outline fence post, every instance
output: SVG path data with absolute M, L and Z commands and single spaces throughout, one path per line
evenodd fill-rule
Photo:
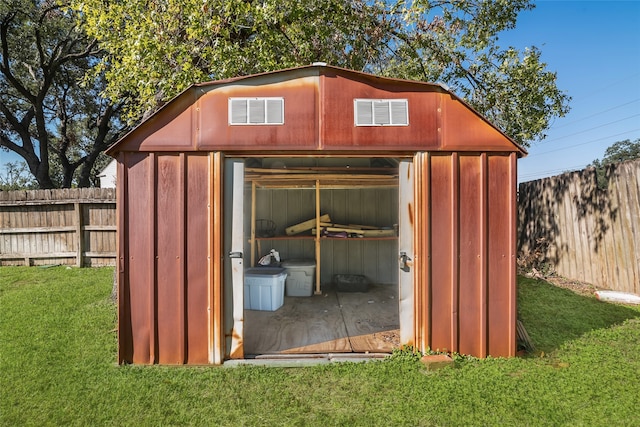
M 77 253 L 76 258 L 76 267 L 82 267 L 84 247 L 83 228 L 82 219 L 83 215 L 82 208 L 82 204 L 78 202 L 74 202 L 75 217 L 76 229 L 75 229 Z

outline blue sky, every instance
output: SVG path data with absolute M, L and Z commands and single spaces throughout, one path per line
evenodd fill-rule
M 565 171 L 581 169 L 595 159 L 602 158 L 607 147 L 618 141 L 626 139 L 636 140 L 640 138 L 640 1 L 576 1 L 548 0 L 536 2 L 535 10 L 520 13 L 515 29 L 504 33 L 500 38 L 499 44 L 504 47 L 511 45 L 521 49 L 534 45 L 540 49 L 548 70 L 557 72 L 557 86 L 573 98 L 570 103 L 571 111 L 565 117 L 554 120 L 545 140 L 534 144 L 528 149 L 529 156 L 519 161 L 519 182 L 560 174 Z
M 521 49 L 536 45 L 542 52 L 542 60 L 547 63 L 548 70 L 557 72 L 557 86 L 572 97 L 570 114 L 554 120 L 545 140 L 534 144 L 529 149 L 529 156 L 519 161 L 519 181 L 527 181 L 582 168 L 597 158 L 602 158 L 607 147 L 620 140 L 640 138 L 640 1 L 589 1 L 537 0 L 535 10 L 521 13 L 515 29 L 502 33 L 499 43 L 502 47 L 513 46 Z M 16 154 L 0 151 L 0 164 L 20 159 Z

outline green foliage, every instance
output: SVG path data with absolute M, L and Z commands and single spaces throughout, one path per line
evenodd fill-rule
M 390 357 L 391 359 L 400 361 L 411 362 L 415 362 L 419 361 L 423 354 L 412 346 L 406 346 L 406 345 L 399 348 L 394 348 Z
M 30 175 L 25 163 L 21 162 L 10 162 L 4 165 L 4 171 L 0 173 L 0 191 L 25 190 L 37 189 L 37 184 L 31 175 Z
M 613 144 L 605 150 L 605 153 L 601 164 L 604 165 L 640 158 L 640 138 L 634 141 L 628 140 L 619 141 Z
M 532 47 L 521 52 L 511 47 L 503 48 L 498 45 L 500 32 L 515 28 L 518 13 L 534 8 L 530 0 L 461 0 L 456 2 L 335 0 L 268 0 L 257 2 L 229 0 L 165 0 L 154 2 L 146 0 L 73 0 L 72 5 L 86 21 L 87 30 L 107 52 L 102 64 L 108 82 L 107 92 L 112 99 L 127 99 L 130 107 L 128 118 L 134 122 L 143 113 L 149 113 L 193 83 L 250 74 L 323 61 L 333 65 L 400 78 L 444 82 L 520 144 L 527 145 L 534 140 L 543 138 L 552 118 L 566 114 L 569 97 L 556 87 L 556 75 L 545 68 L 539 49 Z
M 113 269 L 101 269 L 0 267 L 0 425 L 307 425 L 392 426 L 471 425 L 640 425 L 637 407 L 637 385 L 640 380 L 640 309 L 606 303 L 558 289 L 542 281 L 521 279 L 518 286 L 520 315 L 533 339 L 547 354 L 543 357 L 500 359 L 457 359 L 456 368 L 426 373 L 411 347 L 395 352 L 396 356 L 377 362 L 328 364 L 304 368 L 242 367 L 149 367 L 116 365 L 116 309 L 109 299 Z
M 0 3 L 0 98 L 0 149 L 11 150 L 23 158 L 29 170 L 41 188 L 80 186 L 90 186 L 100 166 L 100 154 L 116 140 L 123 130 L 117 118 L 120 103 L 112 103 L 101 95 L 105 85 L 104 74 L 90 72 L 101 59 L 101 53 L 95 40 L 85 34 L 79 17 L 70 9 L 63 9 L 60 1 L 36 1 L 10 0 Z
M 628 139 L 616 142 L 606 149 L 602 160 L 596 159 L 589 166 L 596 167 L 597 184 L 599 189 L 606 189 L 608 184 L 606 176 L 606 172 L 607 166 L 628 160 L 632 160 L 640 158 L 640 138 L 633 141 Z

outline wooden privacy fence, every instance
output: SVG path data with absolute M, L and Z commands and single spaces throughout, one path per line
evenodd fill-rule
M 595 168 L 591 168 L 558 176 L 520 184 L 518 208 L 519 212 L 518 237 L 519 257 L 525 257 L 538 252 L 537 257 L 548 264 L 561 276 L 590 283 L 600 288 L 640 294 L 640 159 L 612 165 L 607 168 L 605 179 L 598 188 Z
M 116 253 L 116 199 L 115 189 L 85 188 L 81 189 L 66 189 L 0 192 L 0 265 L 41 265 L 60 264 L 82 266 L 98 266 L 115 265 Z

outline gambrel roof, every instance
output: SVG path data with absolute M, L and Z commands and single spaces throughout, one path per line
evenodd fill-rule
M 366 151 L 371 154 L 425 151 L 470 152 L 517 152 L 519 157 L 526 155 L 526 151 L 448 89 L 439 84 L 393 79 L 320 64 L 313 65 L 192 85 L 107 150 L 110 156 L 122 151 L 166 152 L 221 151 L 243 154 L 276 152 L 342 154 Z M 238 101 L 238 105 L 247 105 L 248 101 L 272 100 L 281 111 L 275 113 L 275 123 L 232 123 L 232 100 Z M 400 115 L 407 114 L 398 124 L 385 122 L 365 124 L 358 123 L 357 105 L 366 105 L 385 111 L 396 107 Z

